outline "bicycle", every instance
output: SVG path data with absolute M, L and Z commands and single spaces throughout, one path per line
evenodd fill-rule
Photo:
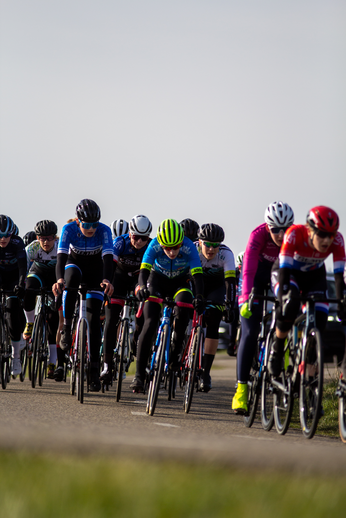
M 42 386 L 43 381 L 46 377 L 49 352 L 48 341 L 47 318 L 47 310 L 51 303 L 52 299 L 51 292 L 42 286 L 40 289 L 28 288 L 28 291 L 33 291 L 38 295 L 36 303 L 36 312 L 31 339 L 31 374 L 30 378 L 32 388 L 35 388 L 38 379 L 39 386 Z
M 267 306 L 269 301 L 275 303 L 275 297 L 269 295 L 270 288 L 268 285 L 265 290 L 264 295 L 256 293 L 255 287 L 252 290 L 249 297 L 249 309 L 252 309 L 255 298 L 263 300 L 262 317 L 259 335 L 258 334 L 256 349 L 251 366 L 248 384 L 248 411 L 244 418 L 244 423 L 246 427 L 251 427 L 256 416 L 260 395 L 262 396 L 261 401 L 261 418 L 263 427 L 267 432 L 273 427 L 273 414 L 271 400 L 271 395 L 268 391 L 266 369 L 267 364 L 266 343 L 274 326 L 273 320 L 275 316 L 275 311 Z
M 10 364 L 12 349 L 7 320 L 6 319 L 7 307 L 6 302 L 8 294 L 14 292 L 2 289 L 0 291 L 1 295 L 0 300 L 0 371 L 1 383 L 2 389 L 6 389 L 7 385 L 11 378 L 10 374 L 11 370 Z
M 113 360 L 111 368 L 112 374 L 112 380 L 116 380 L 116 401 L 119 402 L 121 395 L 123 377 L 128 370 L 130 365 L 134 359 L 134 357 L 131 351 L 130 342 L 130 325 L 133 319 L 138 303 L 137 298 L 131 293 L 125 297 L 117 296 L 117 298 L 125 301 L 120 318 L 120 324 L 117 341 L 113 355 Z M 102 382 L 103 386 L 106 383 Z
M 90 354 L 89 347 L 90 341 L 89 324 L 87 319 L 86 302 L 87 288 L 85 284 L 80 284 L 78 288 L 65 288 L 65 289 L 79 292 L 79 313 L 78 320 L 76 324 L 76 332 L 72 346 L 71 363 L 70 390 L 71 396 L 76 394 L 78 402 L 79 400 L 82 405 L 84 400 L 84 384 L 86 381 L 86 389 L 89 393 L 90 375 Z
M 162 299 L 149 297 L 149 300 L 164 304 L 163 314 L 159 328 L 151 359 L 149 373 L 149 384 L 146 411 L 149 415 L 153 416 L 157 401 L 160 384 L 164 377 L 173 376 L 173 370 L 169 366 L 169 356 L 172 330 L 173 316 L 173 310 L 174 306 L 194 309 L 192 304 L 172 300 L 168 298 Z M 173 382 L 168 382 L 168 399 L 170 400 L 172 396 Z
M 339 431 L 340 437 L 343 443 L 346 443 L 346 382 L 344 378 L 340 376 L 336 394 L 339 399 L 338 411 Z
M 299 398 L 299 414 L 302 431 L 305 438 L 310 439 L 314 436 L 321 415 L 323 388 L 323 354 L 321 334 L 315 326 L 315 302 L 341 302 L 337 299 L 313 296 L 300 296 L 295 298 L 305 303 L 305 312 L 296 318 L 288 335 L 284 351 L 283 367 L 279 377 L 271 379 L 274 392 L 274 419 L 277 432 L 282 435 L 287 432 L 292 415 L 294 399 Z M 285 308 L 288 300 L 294 296 L 289 292 L 284 298 L 283 315 L 285 314 Z

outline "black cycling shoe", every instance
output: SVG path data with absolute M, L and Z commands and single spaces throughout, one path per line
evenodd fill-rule
M 89 387 L 89 391 L 94 392 L 99 392 L 101 389 L 101 382 L 100 382 L 98 369 L 92 368 L 90 373 L 91 381 Z
M 54 377 L 55 381 L 59 382 L 63 381 L 64 375 L 64 368 L 62 366 L 58 366 L 55 370 L 54 373 Z
M 65 326 L 65 324 L 62 331 L 61 330 L 60 348 L 64 351 L 65 351 L 71 348 L 72 342 L 72 338 L 71 329 L 69 326 Z
M 108 371 L 110 370 L 106 370 L 102 371 L 99 379 L 103 382 L 109 384 L 112 382 L 112 376 L 111 372 Z
M 276 351 L 276 344 L 275 341 L 270 352 L 268 363 L 268 370 L 270 374 L 274 377 L 278 377 L 281 373 L 283 357 L 283 353 L 279 351 Z
M 134 393 L 143 393 L 144 391 L 144 385 L 142 381 L 139 377 L 135 377 L 132 382 L 130 386 Z
M 207 377 L 203 377 L 200 379 L 199 386 L 199 390 L 203 392 L 208 393 L 211 389 L 212 387 L 211 382 L 211 378 L 209 374 Z

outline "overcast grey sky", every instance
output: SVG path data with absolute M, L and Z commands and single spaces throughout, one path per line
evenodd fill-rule
M 264 210 L 270 202 L 280 199 L 291 204 L 296 214 L 296 222 L 304 222 L 307 211 L 313 204 L 331 205 L 340 215 L 342 232 L 346 235 L 346 151 L 346 108 L 345 103 L 346 81 L 346 3 L 342 0 L 212 0 L 97 0 L 0 0 L 0 157 L 1 179 L 0 212 L 11 215 L 24 235 L 39 219 L 54 219 L 60 228 L 74 213 L 76 204 L 84 197 L 93 198 L 101 207 L 103 221 L 108 224 L 115 218 L 129 219 L 138 213 L 144 213 L 152 220 L 155 230 L 162 219 L 191 217 L 200 223 L 217 222 L 226 230 L 226 242 L 236 254 L 245 247 L 250 231 L 263 221 Z

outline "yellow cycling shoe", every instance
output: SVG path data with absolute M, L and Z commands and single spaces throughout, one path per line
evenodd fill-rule
M 33 323 L 31 323 L 27 322 L 23 333 L 23 338 L 26 340 L 30 339 L 32 334 L 33 327 Z
M 238 381 L 238 384 L 237 389 L 232 401 L 232 408 L 236 414 L 241 415 L 245 415 L 248 411 L 247 400 L 248 402 L 248 387 L 247 383 L 239 383 Z

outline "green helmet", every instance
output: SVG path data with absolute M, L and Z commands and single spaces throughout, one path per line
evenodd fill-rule
M 176 220 L 172 219 L 164 219 L 161 223 L 158 229 L 157 234 L 157 240 L 161 246 L 171 247 L 175 246 L 179 244 L 183 241 L 184 237 L 184 232 L 182 227 Z

